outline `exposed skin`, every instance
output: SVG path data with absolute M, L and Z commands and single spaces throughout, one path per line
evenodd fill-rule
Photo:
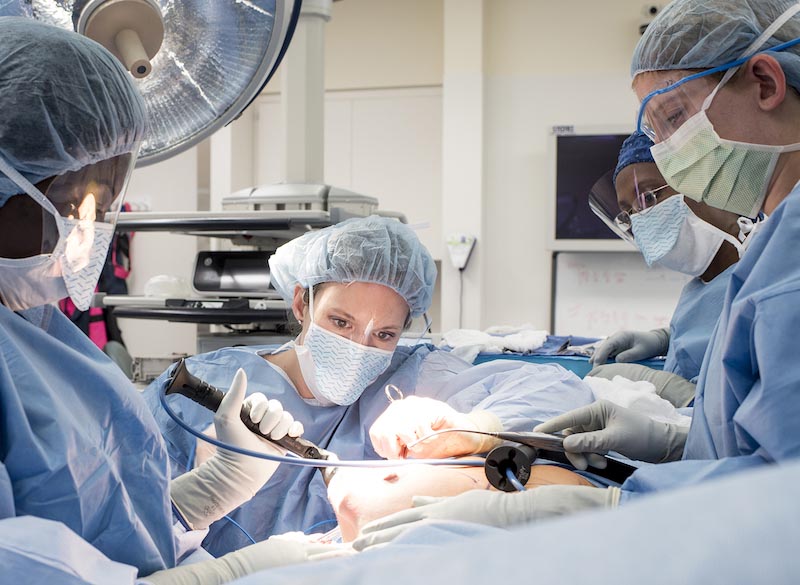
M 335 511 L 343 541 L 348 542 L 354 539 L 362 526 L 371 521 L 412 507 L 412 496 L 431 496 L 436 497 L 453 496 L 474 489 L 497 491 L 489 483 L 482 467 L 468 467 L 434 466 L 421 464 L 394 468 L 341 468 L 328 485 L 328 498 Z M 591 486 L 592 484 L 574 472 L 553 465 L 534 465 L 531 471 L 531 476 L 525 485 L 528 489 L 546 485 L 580 485 Z
M 316 325 L 363 345 L 393 351 L 397 345 L 409 312 L 408 304 L 397 292 L 383 285 L 364 282 L 355 282 L 346 284 L 329 282 L 318 288 L 313 298 L 314 312 L 314 321 Z M 302 398 L 314 398 L 303 378 L 295 350 L 291 349 L 274 355 L 267 355 L 263 358 L 284 370 Z M 303 327 L 298 341 L 302 344 L 311 322 L 309 318 L 309 306 L 303 299 L 305 289 L 296 285 L 292 306 L 293 313 Z
M 0 209 L 0 235 L 0 257 L 16 259 L 35 256 L 41 253 L 43 219 L 48 219 L 49 215 L 35 200 L 26 194 L 12 196 Z M 36 186 L 41 192 L 45 193 L 53 178 L 49 178 L 39 182 Z
M 636 195 L 636 184 L 634 180 L 634 171 L 639 192 L 657 189 L 667 184 L 656 164 L 651 162 L 643 162 L 630 164 L 621 170 L 617 176 L 615 185 L 620 209 L 627 211 L 633 208 Z M 738 215 L 692 200 L 687 197 L 685 201 L 689 207 L 699 218 L 738 238 L 739 228 L 737 223 Z M 724 242 L 715 256 L 708 268 L 700 277 L 705 282 L 709 282 L 730 266 L 738 261 L 739 257 L 736 249 L 730 242 Z M 657 201 L 661 202 L 678 192 L 668 186 L 657 193 Z
M 775 58 L 766 54 L 760 54 L 753 57 L 743 65 L 734 77 L 718 92 L 707 111 L 707 115 L 719 136 L 729 140 L 768 145 L 786 145 L 800 143 L 800 95 L 787 85 L 784 72 Z M 800 178 L 800 151 L 781 153 L 772 177 L 762 209 L 768 216 L 791 191 Z M 654 90 L 659 89 L 694 72 L 686 70 L 643 72 L 634 78 L 632 86 L 637 96 L 641 100 Z M 687 86 L 695 85 L 708 87 L 705 96 L 716 86 L 717 79 L 704 78 L 688 82 Z M 657 137 L 658 142 L 664 138 Z

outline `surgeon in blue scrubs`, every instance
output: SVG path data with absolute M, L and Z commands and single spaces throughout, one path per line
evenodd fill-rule
M 639 128 L 656 142 L 651 152 L 668 184 L 684 196 L 747 218 L 762 212 L 768 216 L 731 274 L 722 309 L 698 378 L 693 420 L 688 435 L 672 425 L 645 420 L 638 414 L 602 401 L 558 417 L 535 428 L 545 432 L 567 431 L 563 446 L 574 454 L 588 457 L 611 450 L 653 464 L 639 469 L 619 488 L 600 490 L 578 486 L 546 486 L 520 494 L 482 494 L 475 492 L 420 505 L 364 527 L 359 548 L 390 540 L 422 519 L 456 519 L 505 526 L 601 507 L 615 507 L 648 493 L 691 485 L 714 478 L 796 459 L 800 454 L 800 370 L 795 341 L 800 325 L 800 264 L 796 256 L 800 239 L 800 5 L 792 0 L 674 0 L 649 25 L 636 49 L 632 64 L 633 88 L 641 102 Z M 664 224 L 673 219 L 670 213 L 663 215 Z
M 258 346 L 228 348 L 187 359 L 189 371 L 213 384 L 222 384 L 240 367 L 247 372 L 250 387 L 278 400 L 305 428 L 304 437 L 346 459 L 437 458 L 484 452 L 496 444 L 494 439 L 475 434 L 451 433 L 411 446 L 414 441 L 436 429 L 463 428 L 478 430 L 529 430 L 533 421 L 542 421 L 592 401 L 591 390 L 580 379 L 558 366 L 529 364 L 522 366 L 502 359 L 475 367 L 445 351 L 426 345 L 397 345 L 410 319 L 421 315 L 430 307 L 436 275 L 435 263 L 412 229 L 393 219 L 374 216 L 353 219 L 304 235 L 280 247 L 270 260 L 271 282 L 289 304 L 302 329 L 297 339 L 282 347 Z M 231 516 L 256 540 L 291 531 L 324 531 L 335 526 L 335 517 L 321 473 L 313 468 L 282 464 L 260 492 Z M 176 470 L 189 467 L 196 439 L 177 426 L 159 404 L 169 374 L 165 373 L 145 390 L 145 396 L 165 436 Z M 213 524 L 204 544 L 211 553 L 222 554 L 248 542 L 240 529 L 225 520 Z M 194 429 L 202 429 L 212 421 L 208 412 L 176 394 L 166 399 Z M 396 390 L 385 392 L 390 383 L 406 396 L 402 400 Z
M 79 309 L 88 310 L 113 232 L 113 222 L 106 221 L 106 212 L 119 208 L 146 127 L 145 106 L 129 74 L 107 50 L 84 36 L 27 19 L 0 18 L 0 195 L 0 509 L 0 562 L 3 583 L 132 583 L 140 576 L 157 585 L 222 582 L 261 568 L 307 558 L 309 548 L 269 541 L 218 560 L 196 550 L 192 560 L 209 559 L 194 565 L 174 567 L 199 546 L 208 525 L 251 497 L 275 471 L 276 464 L 222 450 L 204 465 L 171 481 L 167 452 L 157 426 L 141 396 L 118 367 L 52 304 L 68 295 Z M 251 433 L 238 418 L 246 388 L 245 373 L 232 374 L 224 383 L 230 387 L 214 421 L 217 435 L 228 443 L 267 453 L 277 450 Z M 258 414 L 250 417 L 275 438 L 303 430 L 283 411 L 252 395 Z
M 600 205 L 591 205 L 594 212 L 599 214 L 608 209 L 614 217 L 601 217 L 619 233 L 635 243 L 642 251 L 649 266 L 657 264 L 692 277 L 684 287 L 673 314 L 669 328 L 649 331 L 619 331 L 598 344 L 591 361 L 598 366 L 587 375 L 610 378 L 619 375 L 632 380 L 646 380 L 652 382 L 660 395 L 678 407 L 688 406 L 694 399 L 696 381 L 712 333 L 722 309 L 722 302 L 732 268 L 746 247 L 746 238 L 753 226 L 752 220 L 686 198 L 682 223 L 674 228 L 630 233 L 631 216 L 664 203 L 673 205 L 668 199 L 679 194 L 665 182 L 650 153 L 652 139 L 640 132 L 634 132 L 623 144 L 612 178 L 615 189 L 596 185 L 591 197 L 614 197 L 614 201 L 602 201 Z M 666 355 L 663 372 L 642 365 L 626 363 L 651 358 Z M 616 364 L 602 365 L 611 357 L 615 358 Z

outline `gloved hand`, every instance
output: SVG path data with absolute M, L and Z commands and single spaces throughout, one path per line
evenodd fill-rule
M 349 544 L 325 544 L 313 542 L 302 542 L 293 538 L 284 538 L 280 536 L 275 536 L 266 540 L 225 555 L 219 558 L 157 572 L 143 579 L 153 585 L 216 585 L 229 582 L 266 569 L 315 560 L 322 560 L 338 556 L 347 556 L 355 553 Z
M 563 431 L 566 436 L 563 442 L 567 457 L 577 469 L 585 470 L 588 464 L 601 468 L 605 466 L 605 461 L 587 460 L 586 454 L 604 454 L 610 451 L 615 451 L 629 458 L 652 463 L 680 460 L 688 433 L 688 427 L 654 421 L 645 415 L 617 405 L 607 400 L 601 400 L 553 418 L 535 427 L 533 431 L 551 433 Z
M 605 364 L 611 356 L 618 362 L 630 362 L 642 360 L 667 354 L 670 337 L 668 329 L 658 329 L 645 332 L 639 331 L 621 331 L 613 334 L 598 344 L 590 361 L 594 365 Z
M 657 395 L 668 401 L 677 408 L 688 406 L 695 397 L 696 386 L 697 385 L 673 373 L 655 369 L 639 364 L 631 364 L 617 363 L 601 365 L 591 370 L 587 375 L 611 380 L 618 375 L 633 381 L 646 381 L 654 384 Z
M 496 416 L 486 411 L 474 411 L 468 414 L 460 413 L 442 401 L 424 397 L 410 396 L 400 400 L 395 400 L 378 418 L 369 430 L 373 446 L 377 454 L 387 459 L 404 458 L 408 456 L 416 458 L 440 458 L 485 452 L 498 444 L 498 440 L 487 436 L 469 433 L 447 433 L 431 438 L 412 447 L 407 445 L 435 431 L 450 428 L 461 428 L 491 432 L 502 430 L 502 424 Z
M 618 506 L 620 492 L 619 488 L 597 488 L 585 486 L 559 486 L 544 486 L 517 493 L 510 493 L 481 490 L 472 490 L 453 497 L 440 498 L 415 496 L 412 500 L 414 507 L 385 517 L 367 524 L 363 527 L 359 536 L 353 543 L 353 548 L 360 551 L 375 545 L 387 543 L 422 520 L 452 520 L 469 522 L 498 527 L 508 527 L 572 513 L 587 509 L 604 507 L 609 508 Z
M 219 448 L 213 457 L 191 472 L 182 475 L 171 482 L 170 493 L 173 503 L 192 529 L 203 529 L 250 499 L 269 479 L 279 464 L 275 462 L 242 455 Z M 275 455 L 285 455 L 285 450 L 255 435 L 241 421 L 240 414 L 247 383 L 244 370 L 239 369 L 214 418 L 214 424 L 217 436 L 222 442 L 250 450 Z M 287 434 L 296 437 L 303 433 L 303 426 L 284 410 L 277 400 L 267 400 L 263 394 L 255 394 L 248 398 L 251 405 L 250 420 L 259 423 L 260 431 L 278 440 Z

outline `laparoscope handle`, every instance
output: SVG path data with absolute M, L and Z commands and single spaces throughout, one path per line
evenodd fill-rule
M 214 386 L 189 374 L 182 359 L 177 366 L 170 384 L 165 393 L 169 394 L 176 392 L 187 397 L 213 412 L 217 412 L 224 396 L 223 392 Z M 318 447 L 310 441 L 300 438 L 291 437 L 287 435 L 279 439 L 273 439 L 261 432 L 257 423 L 253 422 L 250 417 L 250 404 L 243 404 L 240 416 L 246 427 L 255 434 L 274 444 L 278 445 L 299 456 L 308 459 L 328 459 L 328 453 Z

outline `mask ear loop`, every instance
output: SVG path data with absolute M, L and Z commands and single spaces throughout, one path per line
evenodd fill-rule
M 15 169 L 0 155 L 0 169 L 7 177 L 13 181 L 20 187 L 32 198 L 56 218 L 61 216 L 50 201 L 41 192 L 38 188 L 37 188 L 20 173 Z M 60 236 L 64 236 L 61 222 L 56 221 L 56 225 Z
M 800 1 L 788 9 L 769 26 L 764 31 L 740 56 L 739 59 L 743 59 L 754 55 L 763 45 L 766 41 L 774 35 L 786 22 L 800 11 Z M 727 70 L 719 83 L 713 91 L 705 99 L 702 106 L 702 110 L 707 110 L 716 94 L 731 78 L 738 71 L 741 65 Z

